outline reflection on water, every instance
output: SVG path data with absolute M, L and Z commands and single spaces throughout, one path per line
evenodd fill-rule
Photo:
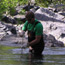
M 51 48 L 45 48 L 42 54 L 43 54 L 42 57 L 34 57 L 29 53 L 29 49 L 27 48 L 24 49 L 11 47 L 4 46 L 0 46 L 0 65 L 65 65 L 65 48 L 63 47 L 64 48 L 61 47 L 57 48 L 59 47 Z

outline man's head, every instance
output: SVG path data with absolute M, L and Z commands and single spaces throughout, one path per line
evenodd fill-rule
M 33 23 L 35 19 L 35 16 L 33 12 L 32 11 L 28 11 L 25 16 L 29 23 Z

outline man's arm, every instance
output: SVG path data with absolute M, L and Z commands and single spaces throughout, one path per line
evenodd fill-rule
M 37 36 L 34 38 L 36 39 L 30 42 L 29 43 L 30 46 L 32 46 L 36 44 L 40 41 L 41 37 L 41 35 Z
M 23 26 L 21 31 L 20 29 L 19 32 L 19 34 L 22 38 L 24 36 L 25 32 L 27 29 L 28 22 L 26 21 Z

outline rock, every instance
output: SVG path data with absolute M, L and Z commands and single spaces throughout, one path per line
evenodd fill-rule
M 35 5 L 33 4 L 35 4 L 35 0 L 29 0 L 31 4 Z
M 65 17 L 57 13 L 55 13 L 51 11 L 50 11 L 46 8 L 41 8 L 39 9 L 35 12 L 35 16 L 38 20 L 45 21 L 53 21 L 54 22 L 56 21 L 59 22 L 57 21 L 62 22 L 62 19 Z
M 49 11 L 49 9 L 46 8 L 42 8 L 41 7 L 35 12 L 35 16 L 42 24 L 43 25 L 43 35 L 44 35 L 44 42 L 45 42 L 45 46 L 47 46 L 47 47 L 64 47 L 65 44 L 65 23 L 63 19 L 64 19 L 64 16 L 60 15 L 59 13 L 54 13 L 55 12 Z M 11 35 L 18 34 L 18 33 L 15 33 L 18 32 L 18 30 L 20 29 L 20 31 L 23 25 L 23 24 L 18 27 L 18 26 L 15 26 L 11 24 L 10 26 L 9 24 L 3 25 L 3 24 L 0 24 L 0 25 L 2 25 L 0 28 L 0 31 L 2 29 L 2 31 L 1 32 L 3 32 L 4 31 L 6 33 L 6 35 L 9 34 L 9 38 L 6 39 L 10 42 L 11 41 L 11 45 L 13 43 L 15 45 L 15 44 L 21 44 L 22 41 L 21 40 L 22 40 L 22 38 L 19 38 L 19 36 L 17 37 L 16 38 L 18 38 L 18 40 L 17 39 L 15 39 L 15 36 L 11 36 Z M 24 15 L 17 15 L 17 16 L 14 16 L 15 19 L 20 18 L 21 21 L 26 19 L 24 19 L 25 18 Z M 25 38 L 24 40 L 27 40 L 28 37 L 27 37 L 27 34 L 25 34 L 26 37 Z M 14 34 L 11 33 L 14 33 Z M 4 28 L 3 27 L 4 26 Z M 8 33 L 8 32 L 10 32 Z M 12 39 L 10 40 L 10 39 Z M 27 32 L 26 32 L 27 33 Z M 11 36 L 11 37 L 10 37 Z M 10 40 L 10 41 L 9 41 Z M 12 40 L 12 41 L 11 40 Z M 20 41 L 19 41 L 20 40 Z M 7 42 L 8 43 L 8 42 Z M 24 45 L 25 45 L 25 44 Z
M 45 46 L 50 47 L 63 47 L 64 46 L 63 42 L 56 40 L 54 36 L 50 35 L 45 35 L 44 33 L 45 37 L 44 38 Z
M 65 13 L 61 12 L 62 13 L 58 13 L 60 14 L 64 16 L 65 16 Z
M 10 23 L 9 20 L 10 19 L 6 16 L 5 15 L 2 19 L 2 21 L 5 21 L 6 23 Z
M 61 29 L 55 29 L 57 30 L 50 31 L 49 34 L 53 35 L 57 40 L 60 36 L 62 32 L 61 33 Z
M 2 19 L 2 21 L 6 21 L 4 22 L 9 23 L 16 24 L 18 22 L 14 19 L 10 18 L 6 16 L 5 15 Z
M 64 45 L 64 42 L 63 41 L 59 40 L 63 36 L 64 37 L 64 34 L 63 33 L 64 33 L 65 24 L 64 24 L 63 18 L 65 17 L 57 13 L 54 13 L 54 12 L 50 11 L 47 9 L 46 8 L 41 8 L 39 9 L 35 12 L 35 15 L 38 20 L 41 21 L 42 24 L 44 29 L 43 30 L 47 36 L 48 35 L 46 40 L 44 41 L 47 42 L 45 43 L 47 47 L 47 44 L 49 44 L 49 46 L 63 46 Z M 56 39 L 52 41 L 50 41 L 49 38 L 53 38 L 54 37 Z M 49 37 L 50 34 L 52 35 L 51 37 Z M 52 36 L 54 36 L 52 37 Z M 46 43 L 48 43 L 46 44 Z M 63 34 L 63 35 L 62 34 Z M 51 39 L 52 40 L 52 39 Z M 48 40 L 48 41 L 47 41 Z M 53 43 L 53 44 L 52 44 Z M 58 45 L 59 44 L 59 45 Z
M 21 18 L 21 20 L 24 24 L 26 22 L 26 18 Z
M 30 11 L 35 12 L 41 7 L 35 6 L 33 7 L 35 8 L 30 9 Z
M 4 37 L 3 38 L 0 42 L 1 45 L 4 45 L 17 47 L 23 47 L 21 46 L 26 47 L 27 47 L 27 41 L 26 37 L 23 37 L 23 38 L 16 35 L 8 35 Z
M 65 37 L 63 38 L 60 37 L 58 40 L 58 41 L 62 41 L 65 47 Z
M 11 29 L 12 34 L 17 34 L 16 28 L 15 27 Z
M 56 9 L 53 11 L 56 13 L 58 13 L 58 10 Z
M 22 8 L 25 9 L 27 11 L 28 11 L 35 6 L 28 4 L 30 5 L 26 5 Z
M 8 35 L 12 35 L 11 31 L 7 31 L 6 34 Z
M 57 11 L 61 11 L 62 9 L 65 5 L 61 3 L 62 4 L 57 4 L 53 7 L 57 9 Z
M 21 19 L 26 17 L 23 15 L 19 15 L 19 14 L 15 16 L 12 16 L 16 19 L 20 18 Z
M 38 6 L 34 6 L 34 9 L 37 10 L 41 7 Z
M 65 34 L 63 32 L 60 37 L 63 38 L 65 37 Z
M 5 32 L 0 32 L 0 39 L 1 41 L 3 37 L 7 35 L 6 34 Z
M 50 30 L 56 30 L 57 28 L 57 26 L 53 24 L 50 24 Z

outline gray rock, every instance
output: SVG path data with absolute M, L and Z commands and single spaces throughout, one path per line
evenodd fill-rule
M 61 20 L 65 17 L 57 13 L 54 13 L 55 12 L 49 11 L 47 8 L 41 8 L 39 9 L 35 13 L 36 18 L 38 18 L 38 20 L 42 23 L 43 27 L 44 42 L 45 42 L 45 46 L 48 46 L 48 47 L 63 47 L 65 45 L 64 43 L 65 43 L 64 39 L 65 40 L 65 22 Z M 22 25 L 22 26 L 19 26 L 19 28 L 17 26 L 6 24 L 4 26 L 6 27 L 4 28 L 5 30 L 2 31 L 2 32 L 4 31 L 5 33 L 8 33 L 9 35 L 6 34 L 7 36 L 5 36 L 5 38 L 1 39 L 5 41 L 1 41 L 1 44 L 4 44 L 7 43 L 8 44 L 10 42 L 10 44 L 17 46 L 19 44 L 21 45 L 22 42 L 24 42 L 25 44 L 24 44 L 24 47 L 26 45 L 27 42 L 27 34 L 25 34 L 25 38 L 22 38 L 18 36 L 12 35 L 12 33 L 10 33 L 11 32 L 11 29 L 15 27 L 16 28 L 16 32 L 18 32 L 19 29 L 21 29 L 22 26 L 24 26 Z M 19 17 L 20 18 L 24 17 L 21 15 L 21 16 L 18 15 L 18 16 L 13 16 L 18 18 Z M 3 29 L 3 26 L 0 27 L 0 29 Z M 0 24 L 0 25 L 3 25 L 3 24 Z M 8 28 L 8 29 L 5 29 L 5 28 Z M 24 40 L 26 41 L 25 43 Z M 7 36 L 9 36 L 8 38 Z M 9 33 L 8 32 L 9 32 Z M 18 33 L 17 33 L 18 34 Z M 12 41 L 11 40 L 12 40 Z M 23 40 L 23 41 L 22 41 Z M 8 41 L 8 42 L 7 42 Z M 5 43 L 4 43 L 5 42 Z M 23 46 L 23 45 L 22 46 Z
M 50 35 L 44 35 L 44 38 L 45 46 L 50 47 L 63 47 L 64 46 L 63 42 L 56 40 L 54 36 Z

